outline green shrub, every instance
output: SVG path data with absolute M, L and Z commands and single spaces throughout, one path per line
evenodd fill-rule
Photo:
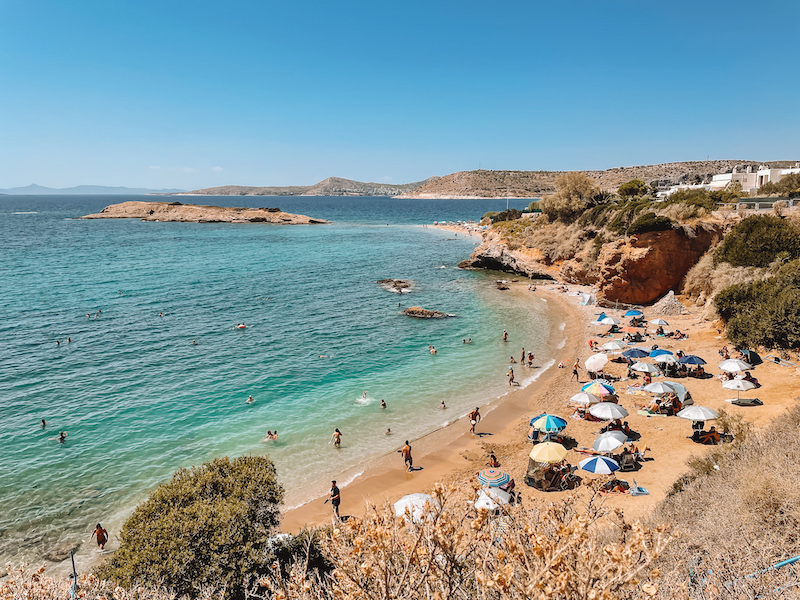
M 715 253 L 715 263 L 727 262 L 734 266 L 751 266 L 764 267 L 774 261 L 779 253 L 786 252 L 791 259 L 800 258 L 800 231 L 788 221 L 769 215 L 748 217 L 736 225 L 725 237 Z
M 527 208 L 528 213 L 529 212 L 542 212 L 538 200 L 533 200 L 535 201 L 530 202 Z
M 717 209 L 720 203 L 732 201 L 736 196 L 724 191 L 718 191 L 710 192 L 704 189 L 684 189 L 673 193 L 665 202 L 665 206 L 680 204 L 699 208 L 703 208 L 712 211 Z
M 284 491 L 277 481 L 274 465 L 268 457 L 245 456 L 235 459 L 219 458 L 198 467 L 178 470 L 170 481 L 158 487 L 147 500 L 138 506 L 122 527 L 120 547 L 111 559 L 99 568 L 98 575 L 127 587 L 140 583 L 159 584 L 171 589 L 179 596 L 185 594 L 195 598 L 206 588 L 224 589 L 227 598 L 235 599 L 244 598 L 246 577 L 265 573 L 274 558 L 270 543 L 270 536 L 280 520 L 279 507 Z
M 515 209 L 509 209 L 504 211 L 495 213 L 489 217 L 492 223 L 507 221 L 511 221 L 516 220 L 521 218 L 522 214 L 521 210 Z M 490 215 L 488 214 L 483 216 Z
M 721 317 L 727 321 L 727 336 L 734 343 L 741 346 L 763 346 L 769 348 L 800 348 L 800 260 L 795 260 L 780 267 L 774 276 L 759 281 L 734 285 L 721 291 L 715 298 L 715 303 Z
M 606 227 L 611 231 L 621 235 L 625 234 L 629 228 L 636 219 L 641 211 L 652 206 L 651 200 L 631 200 L 633 201 L 623 202 L 617 205 L 619 208 L 611 219 L 607 221 Z
M 540 201 L 540 207 L 545 215 L 552 221 L 558 220 L 568 224 L 576 220 L 584 210 L 591 206 L 600 191 L 592 179 L 582 172 L 567 172 L 556 179 L 557 192 L 550 196 L 543 197 Z
M 618 196 L 625 198 L 641 197 L 647 195 L 649 188 L 647 184 L 643 181 L 638 179 L 634 179 L 620 185 L 618 189 Z
M 496 211 L 490 211 L 486 213 L 485 213 L 481 219 L 482 220 L 487 218 L 491 220 L 492 218 L 498 214 L 498 212 Z
M 668 217 L 662 216 L 657 216 L 652 212 L 648 212 L 639 216 L 631 225 L 627 230 L 627 234 L 631 235 L 648 232 L 659 231 L 663 231 L 672 229 L 673 225 L 672 221 Z

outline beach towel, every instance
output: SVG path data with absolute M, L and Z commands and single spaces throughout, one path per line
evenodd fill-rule
M 649 411 L 645 409 L 641 409 L 636 412 L 640 415 L 650 417 L 666 417 L 669 415 L 658 413 L 652 413 Z

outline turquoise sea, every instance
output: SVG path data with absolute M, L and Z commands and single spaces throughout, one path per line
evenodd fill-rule
M 124 516 L 156 486 L 178 469 L 224 455 L 267 452 L 276 463 L 289 507 L 322 495 L 332 477 L 348 482 L 374 457 L 395 449 L 402 440 L 422 435 L 505 393 L 509 353 L 518 356 L 522 346 L 537 353 L 537 365 L 551 365 L 555 350 L 545 343 L 558 326 L 548 318 L 546 302 L 519 303 L 494 287 L 495 274 L 458 270 L 456 264 L 469 256 L 478 239 L 422 226 L 437 220 L 478 219 L 488 210 L 504 210 L 506 200 L 398 200 L 386 198 L 198 198 L 185 201 L 222 205 L 271 206 L 333 221 L 330 225 L 304 226 L 156 223 L 127 220 L 75 220 L 109 204 L 139 197 L 0 197 L 0 562 L 36 561 L 88 538 L 98 520 L 110 531 L 112 548 Z M 419 305 L 458 315 L 451 319 L 422 321 L 399 315 L 402 306 Z M 398 296 L 375 284 L 382 278 L 412 279 L 413 293 Z M 337 451 L 328 442 L 335 426 L 343 431 L 343 447 Z M 267 429 L 278 429 L 279 441 L 263 441 Z M 62 429 L 69 433 L 65 444 L 54 439 Z M 506 345 L 500 339 L 503 328 L 512 336 Z M 537 371 L 516 374 L 530 381 Z

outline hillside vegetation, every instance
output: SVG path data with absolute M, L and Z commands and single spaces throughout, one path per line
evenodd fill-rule
M 423 181 L 405 184 L 390 184 L 367 182 L 362 182 L 336 177 L 331 177 L 310 186 L 241 186 L 231 185 L 200 189 L 174 195 L 204 195 L 225 196 L 230 195 L 247 196 L 394 196 L 413 190 L 434 178 Z

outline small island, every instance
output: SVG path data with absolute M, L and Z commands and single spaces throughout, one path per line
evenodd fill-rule
M 160 202 L 128 201 L 105 207 L 101 212 L 80 217 L 84 219 L 136 218 L 146 221 L 211 223 L 259 223 L 282 224 L 323 224 L 329 221 L 283 212 L 278 208 L 262 208 L 228 207 L 195 205 L 176 202 Z

